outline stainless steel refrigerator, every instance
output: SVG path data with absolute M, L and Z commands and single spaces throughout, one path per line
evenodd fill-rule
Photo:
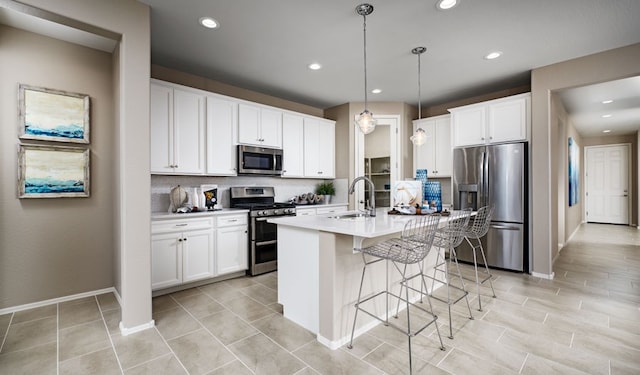
M 527 143 L 511 143 L 454 149 L 453 158 L 453 172 L 452 185 L 454 209 L 463 209 L 469 207 L 475 210 L 486 205 L 494 205 L 494 212 L 488 234 L 482 240 L 489 266 L 528 273 L 528 229 L 527 220 L 528 216 L 527 167 Z M 456 249 L 458 260 L 473 262 L 473 255 L 470 247 L 465 241 Z M 482 262 L 482 257 L 478 254 L 478 262 Z

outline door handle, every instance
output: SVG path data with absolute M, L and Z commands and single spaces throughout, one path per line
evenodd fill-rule
M 490 228 L 504 230 L 509 230 L 518 231 L 519 229 L 518 227 L 499 225 L 491 225 Z

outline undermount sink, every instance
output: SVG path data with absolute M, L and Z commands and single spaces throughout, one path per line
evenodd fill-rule
M 371 216 L 367 213 L 364 213 L 360 212 L 358 213 L 347 213 L 339 215 L 334 216 L 330 216 L 329 218 L 343 220 L 352 220 L 365 219 Z

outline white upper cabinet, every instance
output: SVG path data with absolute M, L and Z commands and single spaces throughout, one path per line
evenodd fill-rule
M 156 173 L 179 174 L 205 174 L 205 97 L 200 93 L 152 82 L 150 95 L 151 101 L 151 110 L 150 114 L 151 126 L 151 172 Z
M 329 120 L 325 120 L 314 118 L 304 118 L 304 173 L 305 177 L 326 179 L 331 178 L 335 178 L 335 122 Z
M 250 105 L 240 103 L 238 109 L 238 143 L 243 144 L 278 148 L 282 148 L 282 111 L 259 106 Z
M 463 146 L 527 140 L 530 126 L 530 92 L 513 96 L 471 105 L 450 109 L 453 135 L 453 146 Z
M 206 99 L 207 103 L 206 129 L 207 131 L 207 163 L 206 174 L 210 175 L 233 176 L 237 175 L 236 135 L 237 129 L 237 114 L 238 104 L 233 100 L 218 96 L 208 95 Z
M 414 133 L 417 128 L 422 128 L 425 132 L 427 137 L 425 143 L 421 146 L 413 146 L 414 154 L 414 169 L 427 169 L 429 177 L 451 177 L 452 154 L 451 139 L 450 114 L 423 119 L 413 121 Z
M 283 157 L 283 168 L 282 177 L 304 177 L 304 121 L 304 117 L 286 113 L 283 116 L 283 131 L 282 135 Z

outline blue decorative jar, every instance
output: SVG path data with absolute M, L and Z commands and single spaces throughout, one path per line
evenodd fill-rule
M 423 183 L 424 191 L 423 190 L 424 200 L 429 201 L 429 206 L 433 206 L 432 202 L 435 202 L 435 206 L 438 211 L 442 211 L 441 185 L 439 181 L 428 181 Z

